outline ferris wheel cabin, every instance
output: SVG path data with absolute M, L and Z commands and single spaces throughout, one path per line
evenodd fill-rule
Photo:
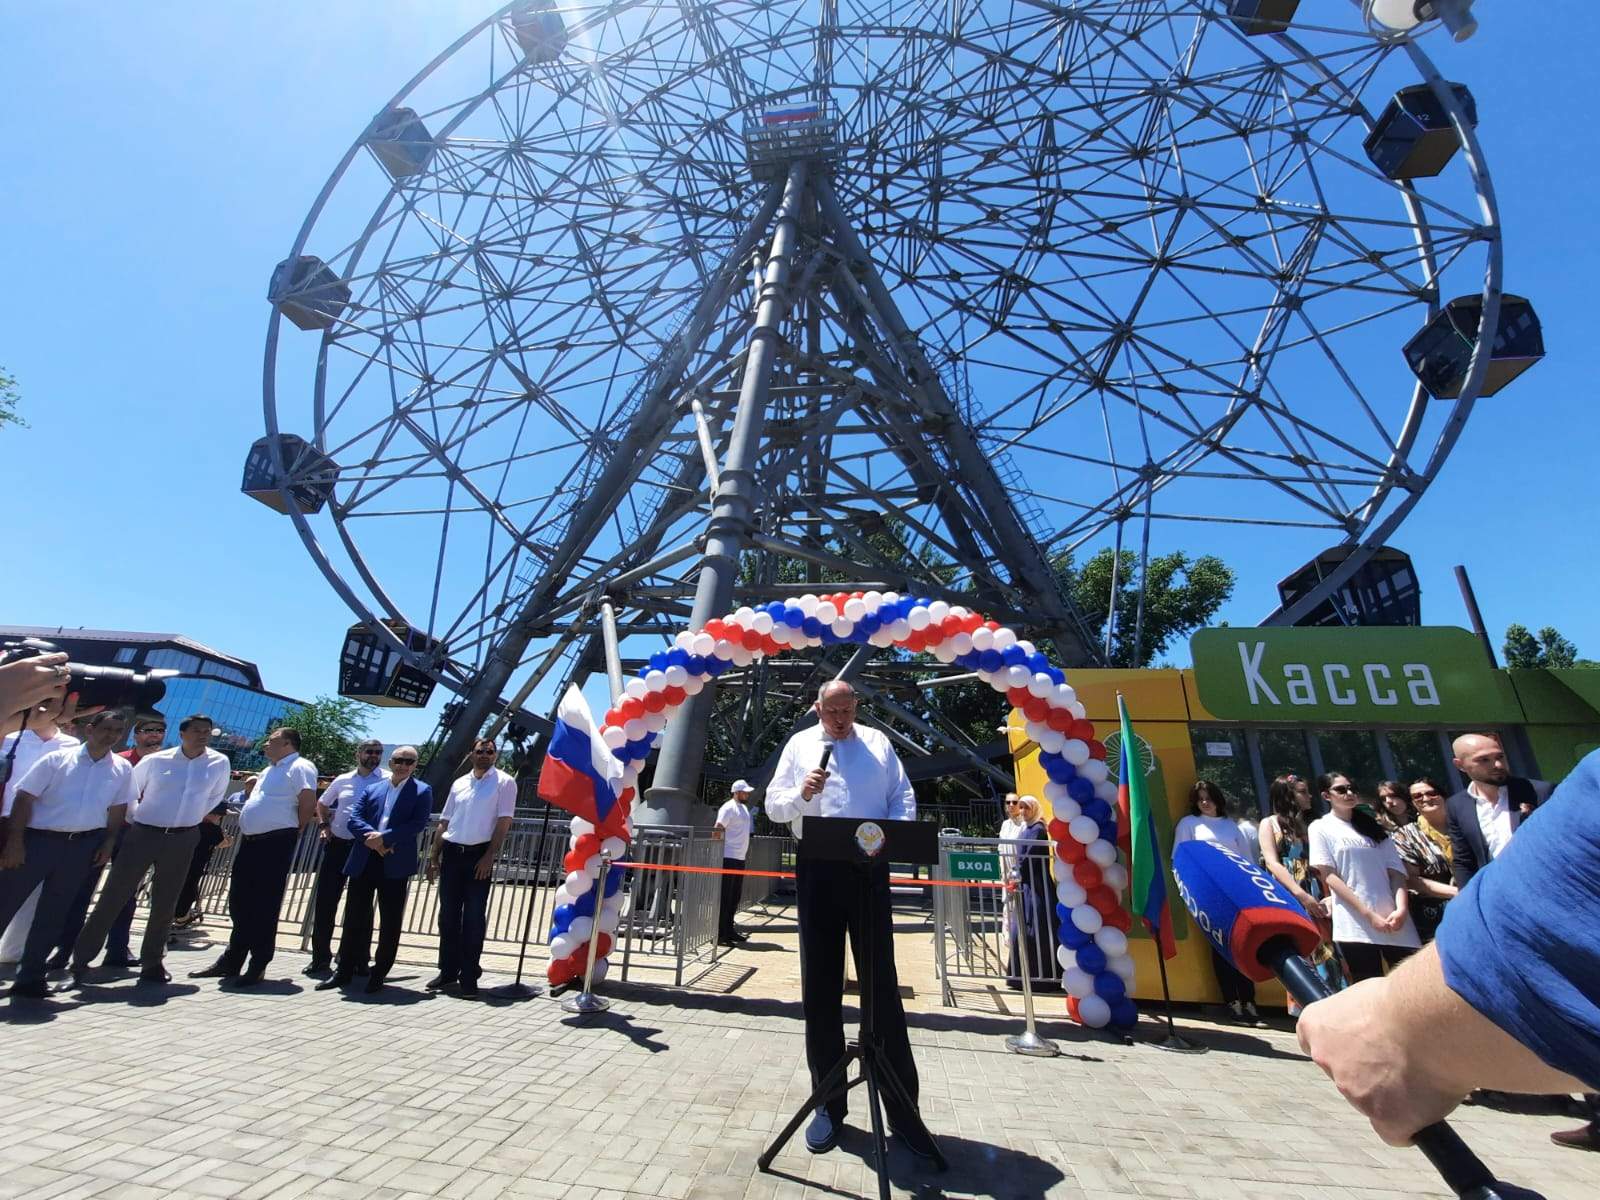
M 375 705 L 390 707 L 423 707 L 429 702 L 435 683 L 429 675 L 412 665 L 389 640 L 363 622 L 349 627 L 341 653 L 338 690 L 339 695 Z M 438 642 L 401 621 L 383 620 L 383 624 L 408 650 L 428 654 L 437 647 Z
M 1474 294 L 1454 299 L 1405 345 L 1404 355 L 1423 387 L 1436 399 L 1455 399 L 1462 394 L 1481 322 L 1483 304 L 1481 295 Z M 1489 364 L 1479 395 L 1486 398 L 1495 394 L 1545 356 L 1541 324 L 1529 300 L 1505 293 L 1502 298 Z
M 1381 547 L 1344 584 L 1294 624 L 1298 626 L 1420 626 L 1420 589 L 1409 554 L 1391 547 Z M 1349 557 L 1355 547 L 1346 544 L 1327 549 L 1279 583 L 1278 590 L 1283 607 L 1288 608 L 1303 597 L 1317 591 L 1325 579 Z
M 263 437 L 253 443 L 246 457 L 241 492 L 286 516 L 291 503 L 300 514 L 314 514 L 322 509 L 330 497 L 339 472 L 338 464 L 308 441 L 294 434 L 280 434 L 275 436 L 287 475 L 280 477 L 272 451 L 273 437 Z
M 1301 0 L 1228 0 L 1227 11 L 1230 18 L 1246 35 L 1253 36 L 1286 32 L 1296 14 Z
M 556 61 L 562 54 L 568 42 L 568 33 L 564 22 L 559 13 L 553 10 L 547 0 L 532 0 L 513 9 L 508 19 L 509 31 L 530 64 L 545 64 Z
M 274 269 L 269 286 L 268 299 L 285 318 L 302 330 L 330 329 L 338 320 L 351 299 L 351 290 L 322 259 L 311 255 L 302 255 L 282 262 Z
M 1395 181 L 1438 176 L 1456 154 L 1460 141 L 1449 114 L 1429 84 L 1419 84 L 1400 89 L 1381 113 L 1363 144 L 1367 156 L 1386 177 Z M 1470 128 L 1477 127 L 1477 107 L 1471 92 L 1462 84 L 1449 84 Z
M 397 180 L 427 173 L 436 146 L 425 125 L 412 108 L 401 107 L 385 109 L 374 118 L 365 134 L 365 143 L 391 179 Z

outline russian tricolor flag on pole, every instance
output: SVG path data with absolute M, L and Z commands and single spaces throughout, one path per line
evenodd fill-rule
M 809 104 L 793 105 L 768 110 L 763 114 L 762 121 L 764 125 L 771 126 L 818 119 L 820 106 L 814 102 Z
M 601 837 L 626 837 L 627 806 L 620 795 L 624 765 L 615 757 L 600 736 L 587 703 L 578 688 L 570 685 L 558 708 L 555 726 L 539 778 L 538 794 L 541 798 L 590 822 Z

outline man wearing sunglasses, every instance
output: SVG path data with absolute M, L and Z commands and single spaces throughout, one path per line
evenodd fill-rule
M 357 967 L 367 961 L 372 941 L 375 900 L 379 919 L 379 937 L 364 992 L 371 994 L 381 991 L 397 955 L 409 881 L 419 867 L 418 840 L 433 813 L 431 788 L 413 777 L 419 758 L 414 746 L 399 746 L 389 757 L 389 780 L 372 780 L 356 799 L 348 821 L 354 841 L 344 870 L 349 882 L 336 974 L 315 985 L 318 991 L 350 985 Z
M 354 841 L 349 824 L 355 801 L 374 780 L 388 780 L 388 773 L 381 768 L 383 745 L 378 739 L 366 739 L 357 745 L 357 767 L 334 778 L 317 803 L 317 817 L 323 853 L 314 888 L 314 901 L 311 963 L 303 970 L 306 976 L 323 979 L 332 973 L 332 939 L 339 903 L 346 886 L 345 868 Z M 358 972 L 365 970 L 365 964 L 355 964 Z

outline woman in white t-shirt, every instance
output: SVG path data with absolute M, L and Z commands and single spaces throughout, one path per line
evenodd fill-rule
M 1192 786 L 1189 796 L 1190 813 L 1179 820 L 1174 833 L 1174 845 L 1189 841 L 1207 841 L 1219 844 L 1233 851 L 1250 863 L 1256 862 L 1255 848 L 1237 824 L 1226 815 L 1228 810 L 1225 793 L 1212 781 L 1200 779 Z M 1256 1009 L 1254 984 L 1213 948 L 1211 952 L 1216 979 L 1231 1016 L 1236 1020 L 1255 1025 L 1263 1024 Z
M 1329 894 L 1334 940 L 1355 981 L 1382 976 L 1385 964 L 1392 968 L 1420 948 L 1420 941 L 1410 915 L 1406 871 L 1395 844 L 1374 816 L 1360 808 L 1356 790 L 1344 774 L 1332 773 L 1318 777 L 1317 787 L 1331 811 L 1311 824 L 1308 833 L 1310 865 L 1318 872 Z

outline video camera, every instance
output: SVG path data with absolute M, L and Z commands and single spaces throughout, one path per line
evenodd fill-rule
M 144 712 L 154 711 L 155 704 L 165 696 L 165 678 L 177 675 L 177 671 L 161 669 L 140 673 L 124 667 L 92 665 L 70 662 L 66 664 L 70 676 L 67 692 L 78 694 L 78 708 L 129 708 Z M 0 642 L 0 665 L 16 661 L 59 652 L 59 648 L 48 642 L 33 637 Z

